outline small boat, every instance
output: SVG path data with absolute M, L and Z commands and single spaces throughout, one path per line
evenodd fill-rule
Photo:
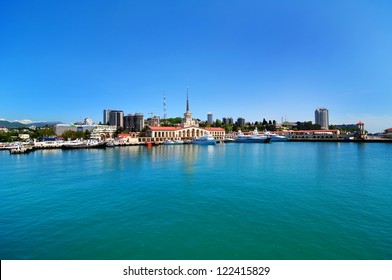
M 158 142 L 150 142 L 146 141 L 144 144 L 148 147 L 157 146 L 159 146 L 160 143 Z
M 208 134 L 197 138 L 192 141 L 192 144 L 207 145 L 215 145 L 217 142 L 215 138 L 212 135 Z
M 25 154 L 30 152 L 34 149 L 32 147 L 28 147 L 21 145 L 17 145 L 9 149 L 11 155 L 12 154 Z
M 239 134 L 235 137 L 234 141 L 240 143 L 270 143 L 271 139 L 271 138 L 265 135 L 261 134 L 258 133 L 257 128 L 250 134 L 244 134 L 243 132 L 239 131 Z
M 166 145 L 173 145 L 176 143 L 174 141 L 170 140 L 166 140 L 161 144 Z
M 115 145 L 114 141 L 108 141 L 110 142 L 106 142 L 106 147 L 115 147 Z
M 225 143 L 231 143 L 235 141 L 234 139 L 230 138 L 224 138 L 223 141 Z
M 184 141 L 180 140 L 166 140 L 161 144 L 166 145 L 175 145 L 184 144 Z

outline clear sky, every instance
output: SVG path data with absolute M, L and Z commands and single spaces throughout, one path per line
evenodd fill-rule
M 163 95 L 165 91 L 168 117 L 182 116 L 185 109 L 187 87 L 189 87 L 190 110 L 195 118 L 206 120 L 207 112 L 213 112 L 214 118 L 231 117 L 243 117 L 248 121 L 266 120 L 314 121 L 314 110 L 319 107 L 328 107 L 331 124 L 364 122 L 369 131 L 376 132 L 392 126 L 392 1 L 334 0 L 323 1 L 245 0 L 232 1 L 228 0 L 162 1 L 137 0 L 84 1 L 61 0 L 52 1 L 36 0 L 1 0 L 0 5 L 0 118 L 10 120 L 56 121 L 73 122 L 89 117 L 97 122 L 102 121 L 103 109 L 123 110 L 125 114 L 138 112 L 163 116 Z

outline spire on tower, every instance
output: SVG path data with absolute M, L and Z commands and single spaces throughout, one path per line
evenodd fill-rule
M 186 108 L 186 112 L 189 112 L 189 105 L 188 92 L 188 87 L 187 89 L 187 99 Z

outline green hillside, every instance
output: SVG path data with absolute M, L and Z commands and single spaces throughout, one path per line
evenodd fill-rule
M 0 121 L 0 125 L 1 127 L 14 128 L 19 128 L 28 127 L 28 125 L 18 122 L 11 122 L 2 120 Z

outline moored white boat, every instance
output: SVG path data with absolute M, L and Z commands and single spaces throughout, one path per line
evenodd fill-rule
M 25 154 L 30 152 L 34 149 L 30 146 L 18 145 L 17 145 L 13 146 L 13 147 L 9 149 L 11 155 L 12 154 Z
M 284 136 L 269 132 L 270 131 L 267 131 L 259 135 L 265 135 L 267 137 L 271 138 L 271 141 L 274 142 L 284 142 L 288 140 L 288 138 Z
M 106 142 L 106 147 L 115 147 L 116 145 L 114 141 L 110 141 Z
M 174 141 L 170 140 L 166 140 L 161 144 L 166 145 L 173 145 L 176 143 Z
M 96 139 L 90 139 L 86 141 L 78 140 L 65 142 L 62 147 L 64 149 L 80 149 L 99 148 L 104 148 L 106 147 L 106 143 L 102 141 L 100 141 Z
M 184 141 L 180 140 L 166 140 L 161 144 L 166 145 L 177 145 L 184 144 Z
M 271 138 L 265 135 L 261 134 L 258 133 L 257 128 L 250 134 L 245 134 L 240 131 L 239 130 L 239 134 L 235 137 L 234 141 L 236 142 L 243 143 L 269 143 L 271 140 Z
M 225 143 L 231 143 L 235 141 L 234 139 L 230 138 L 224 138 L 223 141 Z
M 64 143 L 64 140 L 61 138 L 53 137 L 49 137 L 51 138 L 43 138 L 42 141 L 38 141 L 34 140 L 34 148 L 37 149 L 44 149 L 57 148 L 61 148 Z
M 202 136 L 197 138 L 192 141 L 192 144 L 207 145 L 215 145 L 217 141 L 216 140 L 212 135 L 207 134 L 207 135 Z

